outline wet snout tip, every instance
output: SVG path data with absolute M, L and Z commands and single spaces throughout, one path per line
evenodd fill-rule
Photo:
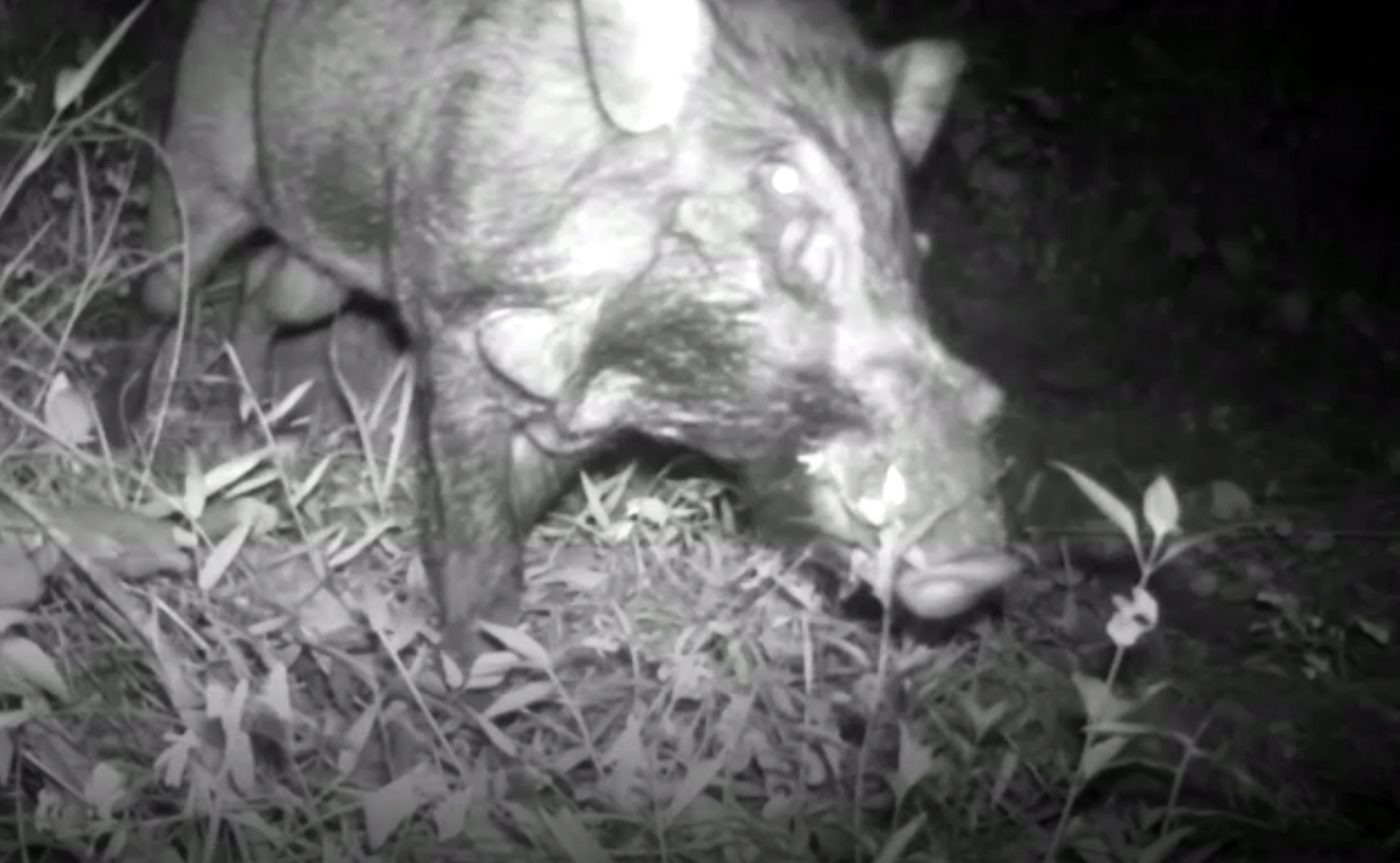
M 956 616 L 971 607 L 988 592 L 1012 580 L 1022 572 L 1024 564 L 1018 557 L 1004 553 L 987 553 L 967 556 L 931 565 L 913 563 L 907 566 L 896 581 L 895 592 L 908 611 L 922 618 L 938 619 Z
M 963 393 L 964 408 L 974 424 L 980 426 L 988 424 L 1004 411 L 1006 403 L 1006 395 L 1000 387 L 986 379 L 978 379 Z
M 920 567 L 928 576 L 984 585 L 990 587 L 998 585 L 1014 577 L 1021 571 L 1023 564 L 1018 557 L 1005 553 L 985 553 L 965 557 L 937 564 Z

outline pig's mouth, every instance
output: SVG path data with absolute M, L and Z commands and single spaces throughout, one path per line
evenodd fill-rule
M 984 597 L 1015 579 L 1025 569 L 1023 559 L 1007 550 L 998 530 L 971 543 L 965 534 L 950 536 L 954 531 L 941 531 L 936 527 L 921 536 L 917 527 L 907 532 L 892 528 L 873 531 L 860 543 L 836 540 L 835 544 L 841 547 L 851 585 L 864 584 L 883 602 L 896 604 L 917 617 L 936 620 L 957 617 L 979 603 Z M 827 536 L 828 543 L 837 538 Z
M 1008 550 L 1008 537 L 1000 507 L 980 494 L 970 494 L 923 515 L 917 514 L 897 470 L 889 467 L 881 491 L 863 496 L 849 493 L 855 484 L 845 480 L 840 470 L 817 471 L 813 493 L 817 555 L 846 573 L 851 587 L 863 583 L 885 604 L 894 604 L 922 619 L 945 619 L 960 616 L 992 592 L 1016 578 L 1025 567 L 1022 559 Z M 981 482 L 970 482 L 965 488 L 981 487 Z
M 903 607 L 918 617 L 930 619 L 946 619 L 963 613 L 991 592 L 1007 584 L 1023 571 L 1023 560 L 1005 551 L 979 551 L 931 564 L 911 559 L 912 554 L 906 554 L 894 575 L 893 592 Z

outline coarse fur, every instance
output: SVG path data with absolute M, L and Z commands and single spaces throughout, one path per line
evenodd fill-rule
M 409 8 L 379 0 L 204 0 L 187 44 L 170 132 L 171 177 L 156 185 L 147 238 L 154 251 L 180 242 L 177 189 L 188 219 L 189 284 L 198 287 L 228 250 L 257 229 L 270 229 L 305 269 L 297 291 L 265 291 L 239 350 L 258 353 L 259 331 L 328 317 L 352 289 L 393 300 L 407 325 L 418 364 L 428 470 L 426 546 L 451 646 L 470 653 L 474 621 L 517 616 L 522 548 L 528 531 L 588 454 L 623 429 L 676 441 L 735 465 L 775 521 L 847 547 L 868 534 L 847 505 L 887 486 L 888 467 L 898 467 L 907 493 L 890 505 L 900 522 L 942 507 L 950 519 L 919 547 L 928 563 L 945 563 L 1004 540 L 1000 508 L 986 499 L 998 466 L 982 439 L 1001 402 L 995 387 L 942 349 L 929 334 L 917 287 L 919 260 L 904 189 L 906 172 L 931 146 L 962 62 L 955 46 L 930 40 L 873 52 L 835 0 L 421 0 Z M 154 335 L 104 391 L 104 425 L 118 441 L 144 399 Z M 939 586 L 930 613 L 949 613 L 1010 571 L 1000 566 Z M 155 272 L 139 292 L 146 312 L 168 321 L 181 307 L 178 272 Z

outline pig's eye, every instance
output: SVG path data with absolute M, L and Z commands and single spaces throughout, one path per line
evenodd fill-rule
M 766 183 L 770 190 L 779 196 L 786 197 L 798 193 L 802 187 L 802 178 L 799 171 L 792 164 L 778 163 L 769 166 L 766 170 Z

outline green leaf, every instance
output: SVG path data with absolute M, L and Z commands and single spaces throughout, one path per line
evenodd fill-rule
M 86 90 L 97 71 L 110 55 L 140 14 L 144 12 L 151 0 L 147 0 L 130 13 L 112 32 L 81 68 L 75 71 L 62 69 L 56 81 L 54 92 L 54 106 L 56 113 L 62 113 L 76 101 Z
M 916 834 L 924 827 L 926 816 L 922 813 L 904 825 L 892 836 L 886 842 L 875 859 L 875 863 L 894 863 L 899 860 L 904 851 L 913 840 Z
M 1053 462 L 1054 466 L 1066 473 L 1086 497 L 1108 518 L 1117 526 L 1132 546 L 1140 561 L 1142 560 L 1140 533 L 1137 521 L 1132 511 L 1106 488 L 1087 475 L 1068 465 L 1060 462 Z
M 1079 771 L 1083 779 L 1088 780 L 1093 778 L 1112 762 L 1128 742 L 1129 738 L 1125 737 L 1111 737 L 1092 744 L 1084 750 L 1080 764 Z
M 549 670 L 552 666 L 550 655 L 546 649 L 521 629 L 503 626 L 484 621 L 478 624 L 482 630 L 498 640 L 507 648 L 543 670 Z
M 1157 549 L 1165 538 L 1180 529 L 1180 506 L 1178 498 L 1169 480 L 1164 476 L 1158 476 L 1144 493 L 1143 513 L 1153 535 L 1153 549 Z

